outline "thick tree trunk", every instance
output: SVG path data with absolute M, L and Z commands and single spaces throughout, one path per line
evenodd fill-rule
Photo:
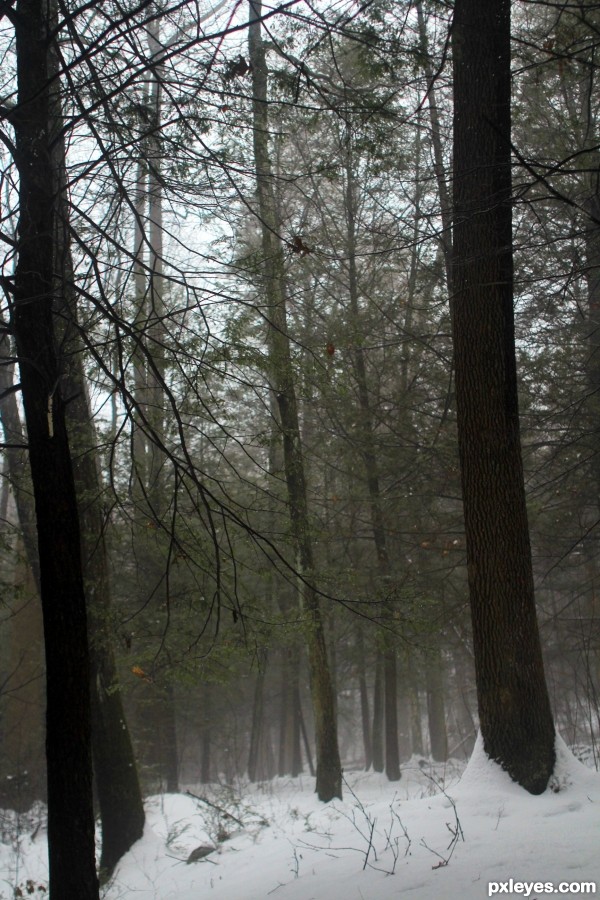
M 17 59 L 18 103 L 13 113 L 16 148 L 15 160 L 19 174 L 19 220 L 12 323 L 19 362 L 36 512 L 47 675 L 47 732 L 49 881 L 52 900 L 97 900 L 99 892 L 95 866 L 94 823 L 92 796 L 91 725 L 89 682 L 90 676 L 86 611 L 76 494 L 67 435 L 60 366 L 55 351 L 53 309 L 56 197 L 50 138 L 49 22 L 47 5 L 39 0 L 20 0 L 17 7 L 16 46 Z
M 268 310 L 271 371 L 283 439 L 284 465 L 291 527 L 296 557 L 295 564 L 305 620 L 312 700 L 315 725 L 316 759 L 316 788 L 320 800 L 327 801 L 341 796 L 341 766 L 338 747 L 334 696 L 319 598 L 313 585 L 314 575 L 313 556 L 307 505 L 304 466 L 288 333 L 283 268 L 283 253 L 276 212 L 272 170 L 268 145 L 269 126 L 268 107 L 268 74 L 260 22 L 261 2 L 250 0 L 249 53 L 252 68 L 254 153 L 261 224 L 265 290 Z
M 547 692 L 537 622 L 520 443 L 513 312 L 511 164 L 510 0 L 456 0 L 453 31 L 454 81 L 454 207 L 452 320 L 455 355 L 457 414 L 480 725 L 486 753 L 506 769 L 512 778 L 534 794 L 545 790 L 555 762 L 554 729 Z

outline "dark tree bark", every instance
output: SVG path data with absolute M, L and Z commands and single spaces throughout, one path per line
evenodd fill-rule
M 83 362 L 84 345 L 80 335 L 69 232 L 69 213 L 64 140 L 61 135 L 62 116 L 60 95 L 54 90 L 53 114 L 54 144 L 53 151 L 56 189 L 55 246 L 55 308 L 59 325 L 57 337 L 62 359 L 66 361 L 61 385 L 67 398 L 66 421 L 73 460 L 73 470 L 80 526 L 82 558 L 90 648 L 91 680 L 92 744 L 95 782 L 102 827 L 101 875 L 104 880 L 111 876 L 118 861 L 143 834 L 145 817 L 135 758 L 120 691 L 112 638 L 112 602 L 105 534 L 100 473 L 98 467 L 96 430 L 93 422 Z
M 84 574 L 90 638 L 93 755 L 95 780 L 102 826 L 102 849 L 100 868 L 104 878 L 110 876 L 119 860 L 135 842 L 142 837 L 145 818 L 135 759 L 122 701 L 112 643 L 111 593 L 101 500 L 100 481 L 97 468 L 95 432 L 90 413 L 81 354 L 71 356 L 70 372 L 63 382 L 70 398 L 67 413 L 70 439 L 77 451 L 74 463 L 74 473 L 81 530 Z M 65 313 L 70 316 L 76 312 L 72 309 Z
M 40 0 L 19 0 L 15 21 L 18 91 L 18 103 L 12 115 L 15 138 L 15 161 L 19 174 L 19 223 L 12 320 L 20 369 L 37 524 L 46 663 L 49 880 L 52 900 L 94 900 L 100 896 L 95 866 L 94 821 L 92 797 L 91 724 L 89 684 L 90 669 L 77 502 L 67 434 L 60 370 L 55 348 L 53 310 L 56 199 L 50 137 L 49 7 Z
M 534 794 L 545 790 L 555 762 L 554 729 L 545 680 L 537 622 L 520 442 L 513 312 L 511 162 L 510 1 L 502 0 L 457 0 L 453 24 L 454 88 L 454 207 L 452 320 L 455 355 L 457 415 L 480 726 L 487 755 L 501 764 L 513 779 Z
M 82 564 L 84 578 L 90 647 L 92 731 L 92 744 L 95 782 L 102 826 L 102 852 L 100 867 L 104 877 L 109 876 L 120 858 L 143 833 L 144 813 L 136 765 L 119 689 L 111 635 L 111 601 L 102 511 L 100 504 L 100 484 L 95 455 L 95 431 L 91 417 L 79 343 L 73 332 L 77 331 L 75 302 L 72 289 L 72 273 L 58 273 L 55 268 L 54 300 L 61 322 L 59 343 L 67 353 L 70 363 L 62 378 L 63 389 L 68 400 L 66 415 L 70 446 L 75 448 L 73 470 L 81 533 Z M 41 590 L 39 564 L 33 506 L 27 487 L 22 484 L 20 450 L 12 447 L 8 452 L 10 477 L 15 487 L 16 504 L 24 536 L 26 556 L 37 595 Z M 6 434 L 17 444 L 24 441 L 15 395 L 10 392 L 5 399 L 0 417 Z M 62 207 L 55 246 L 57 259 L 68 260 L 70 256 L 65 236 L 67 230 Z M 2 366 L 0 386 L 8 390 L 12 383 L 9 366 Z M 58 209 L 65 205 L 57 202 Z

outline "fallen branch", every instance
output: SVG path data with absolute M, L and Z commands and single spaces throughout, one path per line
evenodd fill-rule
M 246 828 L 242 821 L 226 810 L 204 797 L 196 795 L 188 789 L 185 794 L 196 800 L 205 804 L 213 809 L 223 816 L 233 821 L 241 827 Z

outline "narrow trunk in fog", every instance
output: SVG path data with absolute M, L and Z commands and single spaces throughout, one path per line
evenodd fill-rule
M 262 238 L 263 268 L 269 336 L 269 347 L 272 387 L 276 397 L 282 436 L 289 513 L 295 552 L 295 567 L 298 577 L 305 626 L 315 727 L 316 757 L 316 788 L 320 800 L 327 801 L 341 796 L 341 766 L 338 748 L 334 698 L 320 604 L 314 585 L 313 554 L 307 505 L 305 476 L 292 364 L 287 326 L 283 249 L 276 212 L 271 161 L 269 152 L 268 73 L 260 22 L 261 4 L 250 0 L 250 18 L 248 47 L 252 72 L 254 157 Z
M 378 462 L 365 356 L 362 345 L 362 336 L 360 327 L 359 290 L 356 257 L 356 203 L 351 141 L 350 135 L 347 142 L 345 173 L 345 206 L 347 237 L 349 299 L 354 333 L 353 356 L 359 403 L 359 449 L 363 459 L 368 491 L 371 525 L 377 560 L 379 579 L 379 590 L 383 595 L 385 629 L 381 637 L 381 651 L 383 662 L 383 688 L 384 692 L 383 717 L 385 733 L 385 771 L 390 781 L 400 780 L 397 708 L 397 672 L 396 639 L 393 633 L 394 623 L 394 605 L 385 595 L 389 593 L 391 581 L 391 570 L 383 514 Z

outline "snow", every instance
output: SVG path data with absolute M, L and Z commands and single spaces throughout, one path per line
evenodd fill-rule
M 563 882 L 600 882 L 600 775 L 580 763 L 557 737 L 557 767 L 550 787 L 538 798 L 527 794 L 485 755 L 479 739 L 468 766 L 453 761 L 443 766 L 414 758 L 404 766 L 401 782 L 391 783 L 382 775 L 360 772 L 345 773 L 344 802 L 318 803 L 312 778 L 279 779 L 260 785 L 195 787 L 190 795 L 165 795 L 148 799 L 145 835 L 119 864 L 111 883 L 103 891 L 105 900 L 276 900 L 387 900 L 400 895 L 408 900 L 432 900 L 437 897 L 476 900 L 490 896 L 488 883 L 514 881 L 498 892 L 540 898 Z M 15 885 L 39 887 L 46 883 L 44 832 L 39 827 L 33 837 L 24 826 L 18 841 L 0 844 L 0 897 L 12 898 Z M 189 864 L 186 859 L 197 847 L 215 847 L 211 854 Z

